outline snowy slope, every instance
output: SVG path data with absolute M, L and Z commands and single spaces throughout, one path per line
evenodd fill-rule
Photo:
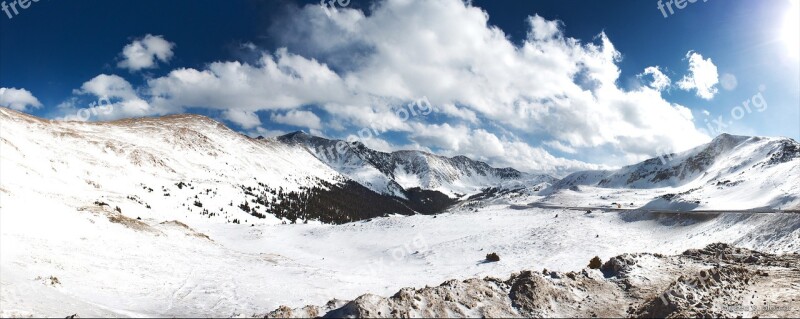
M 98 201 L 123 208 L 133 205 L 138 207 L 151 206 L 151 211 L 177 209 L 199 213 L 205 210 L 215 214 L 212 219 L 224 222 L 235 219 L 246 219 L 250 216 L 235 206 L 247 200 L 243 187 L 259 187 L 259 183 L 274 189 L 281 189 L 287 192 L 300 190 L 304 187 L 323 187 L 323 183 L 338 185 L 347 179 L 303 150 L 273 141 L 249 139 L 208 118 L 194 115 L 179 115 L 153 119 L 147 118 L 101 123 L 59 122 L 42 120 L 0 107 L 0 120 L 2 156 L 2 189 L 12 196 L 18 190 L 33 190 L 41 196 L 57 196 L 66 203 L 78 207 Z M 277 222 L 273 217 L 261 222 Z M 202 208 L 192 204 L 196 201 L 202 203 Z
M 404 191 L 413 188 L 437 191 L 452 197 L 457 198 L 475 194 L 488 187 L 503 187 L 507 185 L 522 185 L 533 186 L 538 184 L 556 182 L 554 177 L 524 173 L 511 168 L 494 168 L 483 162 L 475 161 L 463 156 L 449 158 L 419 151 L 400 151 L 388 153 L 373 150 L 358 142 L 349 143 L 338 140 L 331 140 L 306 134 L 302 132 L 295 132 L 276 138 L 291 145 L 303 145 L 318 158 L 342 174 L 380 193 L 401 197 L 405 196 Z
M 559 181 L 543 193 L 551 195 L 545 201 L 585 205 L 596 204 L 621 193 L 630 193 L 629 196 L 615 196 L 622 202 L 650 208 L 703 209 L 749 209 L 758 208 L 797 209 L 800 205 L 800 144 L 792 139 L 782 138 L 748 137 L 723 134 L 707 144 L 679 154 L 672 154 L 615 170 L 576 172 Z
M 194 115 L 180 115 L 99 123 L 61 122 L 43 120 L 0 107 L 2 146 L 3 190 L 36 188 L 41 194 L 58 194 L 77 206 L 100 203 L 122 208 L 133 205 L 154 210 L 176 209 L 202 215 L 222 223 L 238 222 L 275 223 L 315 220 L 338 223 L 392 214 L 436 213 L 453 203 L 443 195 L 412 189 L 441 190 L 452 196 L 454 189 L 473 192 L 505 183 L 526 183 L 532 176 L 509 169 L 494 169 L 485 164 L 464 158 L 446 159 L 427 154 L 404 165 L 401 155 L 376 152 L 360 144 L 350 146 L 344 156 L 328 157 L 301 144 L 290 142 L 291 136 L 268 139 L 253 139 L 232 131 L 223 125 L 206 117 Z M 406 177 L 411 175 L 426 182 L 420 185 L 411 185 Z M 306 136 L 310 140 L 333 145 L 339 142 Z M 405 186 L 395 181 L 394 171 L 405 173 L 399 179 Z M 63 189 L 81 191 L 74 194 L 64 194 Z M 429 161 L 438 169 L 428 169 Z
M 84 317 L 109 316 L 226 316 L 262 314 L 281 306 L 300 307 L 307 304 L 323 304 L 333 298 L 351 300 L 366 292 L 388 297 L 404 286 L 420 288 L 447 280 L 489 276 L 504 277 L 522 269 L 544 269 L 567 272 L 582 269 L 595 254 L 605 259 L 624 253 L 643 251 L 670 254 L 720 241 L 772 252 L 791 252 L 800 249 L 800 225 L 797 215 L 727 215 L 712 219 L 682 220 L 629 220 L 616 213 L 596 213 L 588 216 L 578 212 L 537 209 L 517 210 L 501 204 L 484 208 L 477 212 L 459 211 L 433 216 L 397 216 L 341 225 L 320 225 L 308 224 L 247 226 L 213 223 L 203 218 L 167 212 L 135 222 L 115 222 L 107 217 L 113 211 L 70 207 L 51 197 L 32 202 L 3 196 L 0 211 L 0 315 L 25 314 L 56 317 L 77 313 Z M 502 257 L 499 263 L 482 262 L 488 252 L 496 252 Z M 141 211 L 124 208 L 123 213 L 136 217 Z M 57 277 L 60 284 L 50 284 L 49 276 Z M 171 221 L 177 218 L 187 227 Z
M 266 313 L 283 304 L 292 307 L 324 303 L 333 298 L 351 300 L 367 292 L 387 297 L 403 287 L 423 287 L 447 280 L 489 276 L 506 277 L 512 272 L 536 267 L 565 272 L 582 268 L 595 254 L 604 259 L 629 252 L 677 253 L 714 242 L 725 242 L 770 252 L 794 252 L 800 249 L 800 223 L 796 214 L 727 214 L 697 217 L 632 218 L 628 214 L 576 212 L 509 205 L 497 197 L 473 207 L 456 206 L 443 214 L 377 217 L 340 225 L 315 223 L 282 224 L 288 220 L 268 213 L 262 220 L 236 207 L 237 203 L 257 199 L 247 194 L 267 187 L 301 191 L 306 187 L 336 188 L 353 181 L 307 151 L 279 141 L 246 138 L 207 118 L 187 115 L 89 124 L 50 122 L 0 108 L 0 317 L 19 316 L 55 317 L 76 314 L 85 317 L 127 316 L 188 317 L 248 316 Z M 483 263 L 485 254 L 496 251 L 503 259 L 498 263 Z

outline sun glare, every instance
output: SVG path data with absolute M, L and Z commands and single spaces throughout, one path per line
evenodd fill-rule
M 784 18 L 781 34 L 781 39 L 787 47 L 789 54 L 795 58 L 800 58 L 800 0 L 789 0 L 790 4 L 789 9 Z

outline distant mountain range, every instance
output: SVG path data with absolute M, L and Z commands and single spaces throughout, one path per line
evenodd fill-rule
M 342 141 L 327 139 L 306 134 L 302 132 L 295 132 L 276 138 L 285 144 L 303 147 L 310 151 L 314 156 L 340 173 L 379 193 L 405 198 L 405 191 L 416 188 L 440 192 L 454 198 L 459 198 L 477 193 L 488 187 L 499 187 L 505 185 L 524 182 L 530 185 L 553 182 L 557 179 L 547 175 L 535 175 L 521 172 L 511 168 L 494 168 L 483 162 L 473 160 L 463 156 L 449 158 L 419 151 L 400 151 L 389 153 L 381 152 L 370 149 L 360 142 L 347 143 Z
M 560 193 L 562 197 L 569 193 L 591 193 L 599 190 L 632 190 L 637 194 L 671 191 L 651 200 L 646 207 L 685 210 L 699 208 L 722 209 L 745 209 L 764 208 L 797 209 L 800 205 L 800 143 L 788 138 L 747 137 L 722 134 L 709 143 L 681 153 L 669 154 L 615 170 L 583 171 L 574 173 L 558 181 L 541 193 L 551 195 Z
M 560 180 L 551 176 L 525 173 L 511 168 L 495 168 L 485 163 L 460 156 L 450 158 L 419 151 L 382 152 L 370 149 L 360 142 L 351 143 L 314 136 L 300 132 L 269 138 L 251 138 L 233 131 L 217 121 L 198 115 L 176 115 L 93 123 L 49 121 L 0 107 L 0 170 L 2 177 L 1 194 L 13 197 L 17 189 L 33 190 L 42 196 L 57 196 L 76 208 L 103 202 L 109 205 L 152 210 L 183 210 L 229 223 L 242 221 L 277 222 L 319 221 L 329 223 L 341 223 L 391 214 L 436 214 L 464 200 L 490 197 L 500 189 L 528 194 L 532 201 L 574 198 L 578 201 L 629 190 L 642 190 L 642 206 L 692 208 L 719 205 L 725 201 L 741 208 L 763 207 L 784 208 L 797 206 L 800 192 L 800 146 L 791 139 L 722 135 L 710 143 L 682 153 L 668 155 L 666 161 L 656 158 L 616 170 L 576 172 Z

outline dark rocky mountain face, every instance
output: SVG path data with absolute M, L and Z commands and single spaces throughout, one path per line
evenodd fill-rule
M 410 188 L 418 188 L 432 191 L 458 182 L 475 183 L 476 178 L 481 183 L 493 183 L 484 185 L 480 184 L 473 185 L 475 194 L 488 187 L 495 187 L 502 182 L 529 179 L 536 179 L 540 182 L 554 182 L 555 178 L 545 175 L 533 175 L 521 172 L 512 168 L 494 168 L 484 162 L 473 160 L 465 156 L 458 156 L 450 158 L 431 154 L 426 152 L 408 150 L 389 153 L 373 150 L 358 142 L 347 142 L 339 140 L 332 140 L 313 136 L 300 131 L 277 137 L 277 140 L 287 144 L 304 146 L 319 159 L 345 175 L 352 175 L 353 170 L 371 168 L 381 173 L 387 181 L 387 187 L 376 191 L 392 194 L 398 194 L 406 192 Z M 399 175 L 409 175 L 419 180 L 420 184 L 403 187 L 398 181 Z M 453 198 L 455 194 L 464 194 L 455 191 L 447 195 Z
M 502 182 L 534 179 L 538 183 L 552 183 L 556 179 L 546 175 L 533 175 L 521 172 L 511 168 L 495 168 L 483 162 L 473 160 L 465 156 L 458 156 L 450 158 L 419 151 L 398 151 L 389 153 L 374 150 L 367 147 L 362 143 L 327 139 L 311 135 L 299 131 L 277 137 L 277 141 L 295 147 L 303 147 L 320 160 L 343 175 L 353 179 L 341 185 L 327 185 L 319 189 L 310 189 L 306 192 L 313 195 L 295 196 L 288 202 L 299 202 L 292 209 L 303 216 L 286 216 L 291 219 L 300 219 L 304 216 L 336 223 L 375 217 L 388 213 L 407 214 L 419 213 L 426 214 L 434 214 L 444 211 L 466 195 L 483 194 L 488 189 L 500 189 Z M 328 197 L 325 203 L 333 210 L 321 215 L 317 212 L 305 212 L 306 202 Z M 473 183 L 474 191 L 470 194 L 455 192 L 445 194 L 439 190 L 458 182 L 465 183 Z M 418 185 L 403 185 L 397 180 L 409 177 L 420 181 Z M 355 201 L 362 201 L 366 203 L 375 203 L 374 207 L 353 206 Z M 367 179 L 359 179 L 366 171 L 380 176 Z
M 776 148 L 769 153 L 769 160 L 764 164 L 769 166 L 784 163 L 786 163 L 795 159 L 800 158 L 800 143 L 790 140 L 782 140 Z

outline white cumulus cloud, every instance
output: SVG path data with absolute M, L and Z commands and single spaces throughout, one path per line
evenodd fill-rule
M 436 124 L 429 125 L 418 123 L 412 125 L 414 129 L 410 139 L 420 146 L 409 148 L 416 149 L 425 149 L 429 147 L 437 150 L 437 154 L 449 156 L 464 155 L 471 158 L 488 162 L 497 167 L 512 167 L 523 171 L 552 174 L 558 176 L 579 170 L 597 169 L 603 166 L 585 163 L 580 161 L 556 157 L 540 147 L 534 147 L 523 141 L 512 136 L 499 136 L 482 129 L 472 129 L 464 125 Z
M 323 126 L 319 117 L 313 113 L 308 111 L 293 110 L 283 114 L 274 114 L 271 116 L 271 120 L 278 123 L 300 127 L 305 127 L 311 129 L 319 129 Z
M 701 98 L 707 100 L 711 100 L 718 92 L 716 86 L 719 82 L 719 77 L 717 67 L 710 58 L 704 59 L 702 55 L 693 51 L 689 51 L 685 57 L 689 60 L 689 74 L 684 76 L 681 80 L 677 82 L 678 87 L 687 91 L 696 90 L 696 95 Z
M 10 88 L 0 87 L 0 106 L 4 106 L 19 111 L 25 111 L 29 107 L 34 108 L 38 108 L 42 107 L 42 103 L 29 91 L 25 89 Z
M 74 90 L 74 94 L 90 96 L 92 101 L 81 106 L 74 98 L 59 104 L 58 108 L 62 116 L 55 118 L 59 120 L 113 120 L 122 118 L 139 117 L 157 114 L 165 114 L 169 112 L 158 111 L 151 107 L 148 101 L 140 97 L 136 90 L 128 81 L 121 77 L 116 75 L 101 74 L 82 84 L 81 88 Z
M 516 44 L 502 30 L 490 24 L 487 12 L 460 0 L 383 0 L 366 12 L 348 7 L 332 11 L 329 17 L 319 5 L 310 4 L 290 12 L 275 30 L 283 47 L 262 54 L 258 62 L 219 61 L 202 68 L 181 68 L 150 80 L 128 100 L 145 101 L 151 113 L 179 112 L 189 107 L 219 110 L 251 128 L 260 127 L 247 112 L 270 111 L 272 122 L 347 135 L 368 127 L 401 133 L 417 147 L 455 155 L 462 154 L 484 159 L 495 165 L 518 165 L 519 169 L 562 172 L 592 165 L 550 155 L 541 145 L 572 154 L 599 148 L 609 150 L 608 158 L 594 158 L 600 164 L 611 158 L 638 158 L 654 154 L 663 146 L 682 151 L 710 139 L 695 127 L 690 109 L 662 98 L 660 90 L 667 88 L 670 79 L 657 68 L 644 71 L 654 79 L 650 85 L 629 90 L 617 86 L 621 71 L 618 65 L 623 56 L 603 31 L 589 42 L 567 37 L 563 30 L 570 26 L 535 14 L 529 17 L 527 37 Z M 689 57 L 692 74 L 680 82 L 697 89 L 699 94 L 716 93 L 716 66 L 698 55 Z M 430 115 L 402 118 L 396 111 L 405 105 L 425 96 L 438 111 Z M 714 82 L 708 79 L 709 64 L 713 67 Z M 320 120 L 319 112 L 327 112 L 326 124 Z M 536 140 L 519 139 L 514 136 L 537 136 Z M 310 111 L 300 110 L 310 105 L 317 106 Z
M 469 129 L 479 129 L 489 124 L 522 132 L 542 134 L 560 143 L 561 149 L 574 150 L 608 145 L 619 152 L 634 152 L 639 155 L 652 154 L 658 145 L 639 145 L 646 143 L 667 143 L 677 149 L 685 149 L 703 142 L 708 138 L 695 128 L 688 108 L 663 100 L 655 89 L 648 88 L 626 91 L 616 85 L 620 72 L 617 64 L 622 57 L 606 34 L 600 33 L 595 42 L 586 43 L 564 36 L 562 23 L 536 15 L 530 16 L 528 38 L 517 46 L 499 29 L 488 24 L 488 15 L 480 9 L 455 0 L 419 1 L 389 1 L 380 2 L 369 16 L 358 10 L 344 8 L 327 17 L 317 6 L 307 6 L 295 14 L 297 22 L 285 29 L 297 30 L 297 34 L 290 32 L 281 36 L 293 39 L 300 35 L 314 40 L 298 44 L 287 40 L 288 50 L 299 50 L 319 59 L 332 69 L 345 70 L 339 73 L 349 91 L 356 93 L 328 105 L 326 111 L 343 122 L 351 121 L 361 126 L 370 124 L 387 111 L 378 103 L 368 103 L 353 96 L 377 96 L 389 101 L 410 100 L 425 96 L 445 114 L 454 118 L 452 122 L 456 127 L 460 120 L 471 124 Z M 359 63 L 340 59 L 343 54 L 356 52 Z M 409 131 L 408 123 L 400 123 L 392 128 L 399 131 Z M 663 87 L 666 80 L 660 77 L 657 85 Z
M 284 49 L 279 49 L 273 54 L 264 54 L 255 65 L 238 62 L 215 62 L 210 64 L 207 69 L 201 70 L 186 68 L 173 70 L 166 76 L 149 80 L 148 85 L 155 105 L 169 109 L 189 106 L 216 109 L 227 109 L 234 105 L 239 109 L 252 111 L 263 110 L 288 109 L 310 104 L 320 104 L 331 101 L 344 100 L 348 95 L 343 79 L 324 65 L 312 59 L 308 59 L 288 52 Z
M 648 84 L 648 86 L 658 91 L 662 91 L 670 87 L 671 83 L 671 79 L 666 75 L 662 72 L 658 66 L 650 66 L 645 69 L 644 72 L 638 75 L 639 78 L 643 78 L 648 75 L 652 76 L 652 80 Z
M 132 72 L 146 69 L 155 68 L 157 65 L 157 61 L 168 62 L 173 55 L 174 44 L 166 40 L 161 35 L 155 35 L 148 34 L 144 37 L 136 40 L 124 47 L 121 56 L 122 60 L 116 66 L 127 69 Z
M 262 124 L 258 116 L 255 112 L 244 110 L 234 109 L 230 109 L 223 112 L 222 117 L 232 122 L 237 124 L 244 129 L 251 129 L 261 125 Z

